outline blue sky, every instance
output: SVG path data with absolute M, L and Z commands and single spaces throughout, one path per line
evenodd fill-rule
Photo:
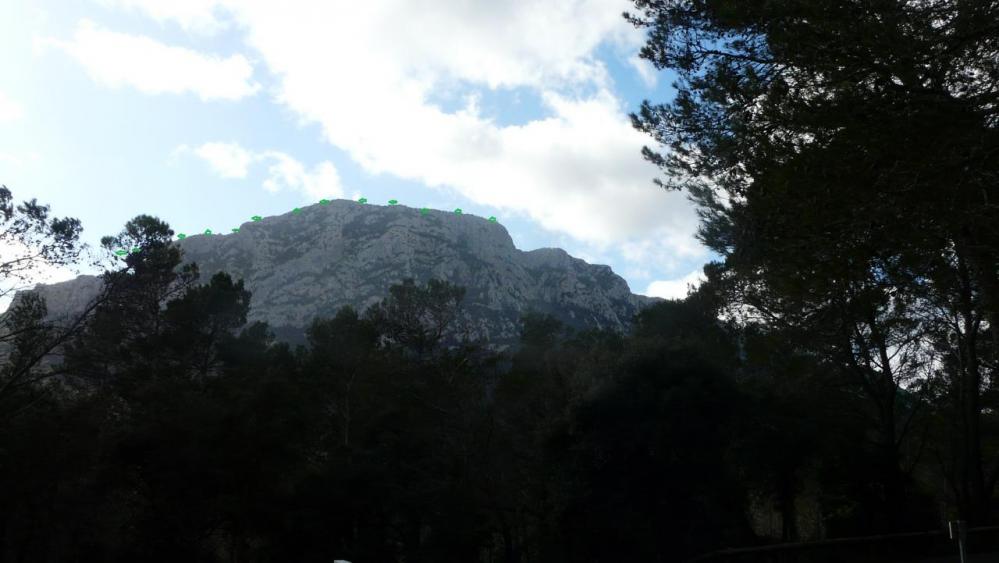
M 626 116 L 645 99 L 664 100 L 672 96 L 671 77 L 636 59 L 643 37 L 619 16 L 630 3 L 616 0 L 511 1 L 403 0 L 340 2 L 238 0 L 15 0 L 0 7 L 0 173 L 17 200 L 36 197 L 58 215 L 82 220 L 85 240 L 93 245 L 139 213 L 157 215 L 179 232 L 226 231 L 253 216 L 278 214 L 325 199 L 366 197 L 373 205 L 395 198 L 402 204 L 497 216 L 521 250 L 557 246 L 591 263 L 609 264 L 637 294 L 680 296 L 710 255 L 695 241 L 696 215 L 683 194 L 663 192 L 651 183 L 659 171 L 641 159 L 640 148 L 651 141 L 632 129 Z M 45 282 L 72 277 L 68 271 L 46 271 Z

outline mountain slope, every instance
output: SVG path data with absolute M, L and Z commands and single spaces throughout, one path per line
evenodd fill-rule
M 331 316 L 344 304 L 362 310 L 384 297 L 391 285 L 409 277 L 421 283 L 432 278 L 443 279 L 466 288 L 465 321 L 471 334 L 501 348 L 517 341 L 520 315 L 528 310 L 549 313 L 576 328 L 626 329 L 635 312 L 656 299 L 632 294 L 626 283 L 607 266 L 587 264 L 560 249 L 546 248 L 526 252 L 516 249 L 505 227 L 478 217 L 431 210 L 425 212 L 400 205 L 381 207 L 341 199 L 241 225 L 238 233 L 190 236 L 176 243 L 184 250 L 184 260 L 198 262 L 204 283 L 218 270 L 228 271 L 235 279 L 243 278 L 253 297 L 249 321 L 266 320 L 280 337 L 300 342 L 303 330 L 314 316 Z M 49 299 L 50 315 L 65 314 L 75 309 L 100 286 L 93 276 L 82 276 L 76 280 L 36 288 Z

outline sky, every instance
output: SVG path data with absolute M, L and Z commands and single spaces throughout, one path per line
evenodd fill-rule
M 142 213 L 157 216 L 178 232 L 227 232 L 255 215 L 276 215 L 324 199 L 367 199 L 369 204 L 384 205 L 392 198 L 407 206 L 451 210 L 498 219 L 521 250 L 558 246 L 590 263 L 610 265 L 638 294 L 681 298 L 711 255 L 695 238 L 697 214 L 684 194 L 664 191 L 652 183 L 661 172 L 641 157 L 641 148 L 655 141 L 632 128 L 628 116 L 646 99 L 659 103 L 673 98 L 672 77 L 636 56 L 645 36 L 620 16 L 634 6 L 627 0 L 325 0 L 6 0 L 0 8 L 0 179 L 19 201 L 34 198 L 51 206 L 53 216 L 80 218 L 84 241 L 96 246 L 103 235 L 117 234 L 128 220 Z M 46 269 L 38 280 L 50 283 L 93 271 Z

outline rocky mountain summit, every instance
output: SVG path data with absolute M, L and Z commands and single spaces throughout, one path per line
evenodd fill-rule
M 266 320 L 280 338 L 300 343 L 305 329 L 315 316 L 332 316 L 341 306 L 350 305 L 361 311 L 386 296 L 390 286 L 410 277 L 421 284 L 430 279 L 442 279 L 466 288 L 464 304 L 465 325 L 470 334 L 502 349 L 518 340 L 520 315 L 530 310 L 553 315 L 571 327 L 625 330 L 636 312 L 656 299 L 632 294 L 626 282 L 607 266 L 589 264 L 556 248 L 518 251 L 504 226 L 476 216 L 398 206 L 374 206 L 346 200 L 336 200 L 243 224 L 237 233 L 189 236 L 176 242 L 183 250 L 184 261 L 198 263 L 204 284 L 220 269 L 243 281 L 253 294 L 249 321 Z M 74 280 L 35 288 L 48 300 L 50 316 L 72 313 L 100 288 L 99 278 L 82 276 Z

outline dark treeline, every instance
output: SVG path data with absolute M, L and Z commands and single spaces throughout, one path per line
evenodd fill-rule
M 382 302 L 360 314 L 348 307 L 309 326 L 306 347 L 275 342 L 264 323 L 246 324 L 251 293 L 223 272 L 199 286 L 197 265 L 184 265 L 166 224 L 142 215 L 104 245 L 142 248 L 105 273 L 106 288 L 78 321 L 63 326 L 44 320 L 44 302 L 30 297 L 19 301 L 4 319 L 8 361 L 4 371 L 0 436 L 0 561 L 235 561 L 535 562 L 677 561 L 718 547 L 933 527 L 961 509 L 951 470 L 953 405 L 947 384 L 959 365 L 944 361 L 917 386 L 895 388 L 898 415 L 909 429 L 893 461 L 885 459 L 879 406 L 832 355 L 819 354 L 798 331 L 725 321 L 722 285 L 710 280 L 683 301 L 665 301 L 641 312 L 630 335 L 594 331 L 573 333 L 549 316 L 525 314 L 520 347 L 502 355 L 454 336 L 464 291 L 443 281 L 394 285 Z M 39 361 L 56 342 L 63 343 L 58 363 Z
M 307 347 L 275 342 L 264 323 L 245 325 L 251 294 L 223 272 L 199 286 L 197 265 L 185 265 L 165 223 L 142 215 L 104 246 L 142 248 L 103 276 L 107 288 L 69 330 L 44 320 L 45 302 L 30 296 L 19 301 L 4 319 L 8 358 L 0 443 L 0 553 L 5 561 L 373 561 L 524 561 L 654 560 L 753 537 L 743 514 L 741 477 L 729 458 L 741 410 L 753 411 L 734 377 L 737 346 L 706 301 L 670 302 L 645 312 L 633 337 L 597 332 L 572 335 L 553 318 L 529 313 L 524 319 L 522 345 L 515 354 L 497 354 L 453 337 L 464 290 L 439 281 L 394 285 L 381 303 L 360 314 L 348 307 L 309 326 Z M 63 344 L 58 364 L 45 365 L 40 356 L 57 341 Z M 33 375 L 15 380 L 17 370 Z

